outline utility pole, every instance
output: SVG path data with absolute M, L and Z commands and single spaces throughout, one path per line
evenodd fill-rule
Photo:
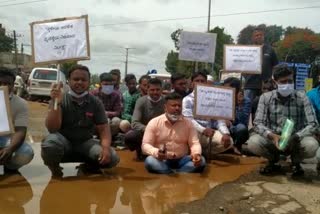
M 13 33 L 14 41 L 14 47 L 15 51 L 14 49 L 15 53 L 15 62 L 16 72 L 18 72 L 18 57 L 17 53 L 18 55 L 17 50 L 17 41 L 16 32 L 14 29 Z
M 208 17 L 208 23 L 207 32 L 211 31 L 210 30 L 211 15 L 211 0 L 209 0 L 209 4 Z
M 124 76 L 125 78 L 128 72 L 128 64 L 129 50 L 131 49 L 135 49 L 133 48 L 125 48 L 126 50 L 126 54 L 125 69 L 125 76 Z

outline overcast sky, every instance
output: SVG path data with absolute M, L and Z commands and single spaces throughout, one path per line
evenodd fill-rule
M 100 73 L 119 67 L 124 74 L 125 47 L 136 48 L 129 51 L 129 66 L 128 73 L 133 73 L 139 76 L 152 69 L 157 69 L 159 73 L 165 73 L 165 60 L 168 52 L 175 48 L 169 34 L 179 28 L 190 31 L 204 32 L 207 28 L 208 0 L 80 0 L 45 0 L 28 4 L 22 3 L 36 0 L 0 0 L 0 22 L 7 28 L 8 32 L 15 30 L 22 36 L 18 38 L 18 43 L 30 44 L 30 36 L 29 23 L 48 19 L 89 14 L 91 54 L 91 60 L 80 62 L 88 66 L 93 73 Z M 211 29 L 215 26 L 224 27 L 227 33 L 231 34 L 235 40 L 240 30 L 249 24 L 257 25 L 263 23 L 270 25 L 276 24 L 285 27 L 289 26 L 308 27 L 315 31 L 320 33 L 320 1 L 314 0 L 212 0 L 212 8 Z M 203 18 L 150 22 L 135 24 L 123 24 L 130 22 L 195 17 L 205 17 Z M 296 8 L 304 7 L 313 7 L 308 9 L 301 9 L 243 14 L 249 12 Z M 26 47 L 25 52 L 30 53 L 30 47 Z M 5 6 L 9 4 L 16 4 L 18 5 Z

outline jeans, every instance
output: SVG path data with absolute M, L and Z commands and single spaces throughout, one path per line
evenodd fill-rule
M 241 148 L 242 144 L 243 144 L 247 141 L 249 137 L 249 133 L 248 128 L 246 125 L 241 124 L 237 124 L 237 125 L 231 127 L 230 130 L 232 138 L 233 138 L 234 144 L 238 149 Z
M 261 95 L 261 91 L 258 89 L 245 89 L 244 92 L 244 97 L 248 97 L 250 99 L 251 103 L 252 103 L 255 98 Z
M 69 162 L 85 162 L 94 165 L 98 165 L 103 168 L 111 168 L 117 165 L 120 160 L 114 149 L 110 147 L 110 162 L 105 165 L 99 165 L 99 158 L 102 151 L 102 148 L 100 144 L 99 140 L 94 139 L 90 139 L 84 142 L 71 142 L 59 133 L 53 133 L 49 134 L 41 145 L 41 155 L 45 165 L 52 167 L 57 167 L 60 163 Z
M 29 163 L 33 159 L 34 155 L 34 153 L 32 147 L 28 144 L 24 142 L 13 154 L 11 158 L 4 164 L 5 167 L 12 170 L 16 170 Z M 8 137 L 0 137 L 0 148 L 8 147 L 10 144 L 10 138 Z
M 280 152 L 276 147 L 273 142 L 272 142 L 268 139 L 258 134 L 255 134 L 251 136 L 247 142 L 249 151 L 258 156 L 261 156 L 267 159 L 271 162 L 279 162 Z M 285 155 L 291 155 L 291 159 L 293 164 L 298 163 L 300 163 L 303 159 L 312 158 L 315 156 L 317 151 L 319 147 L 318 143 L 315 138 L 314 138 L 310 136 L 308 137 L 304 137 L 300 142 L 297 147 L 296 147 L 289 152 L 290 154 L 285 153 L 287 154 Z
M 190 156 L 185 156 L 179 159 L 173 159 L 161 161 L 156 158 L 152 156 L 148 156 L 145 161 L 145 167 L 149 172 L 153 173 L 164 174 L 168 174 L 173 173 L 172 169 L 176 169 L 177 172 L 198 173 L 202 172 L 205 167 L 206 163 L 205 159 L 202 155 L 201 158 L 201 163 L 199 166 L 195 167 Z

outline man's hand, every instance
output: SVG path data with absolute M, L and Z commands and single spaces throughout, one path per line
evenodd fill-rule
M 99 164 L 104 165 L 108 164 L 110 161 L 110 149 L 108 148 L 103 148 L 99 158 Z
M 158 151 L 157 159 L 161 161 L 164 160 L 168 159 L 167 158 L 166 152 L 165 152 L 161 150 Z
M 61 103 L 62 99 L 62 93 L 61 88 L 63 88 L 63 84 L 61 81 L 58 85 L 57 83 L 52 84 L 51 92 L 50 95 L 52 100 L 53 100 L 57 99 L 58 103 Z
M 225 123 L 228 128 L 230 128 L 232 125 L 233 124 L 232 121 L 228 120 L 225 120 Z
M 215 131 L 215 130 L 210 128 L 206 128 L 203 132 L 203 136 L 204 135 L 208 137 L 212 137 L 214 135 Z
M 6 147 L 7 148 L 4 148 L 0 149 L 0 164 L 3 164 L 7 162 L 5 161 L 8 161 L 11 157 L 13 153 L 14 152 L 10 150 L 12 149 L 10 149 Z
M 281 136 L 278 135 L 273 133 L 269 133 L 268 136 L 268 137 L 274 144 L 278 149 L 279 147 L 279 143 Z
M 193 154 L 191 155 L 192 161 L 195 167 L 197 167 L 201 165 L 201 155 L 199 154 Z
M 225 148 L 228 148 L 230 146 L 231 142 L 231 137 L 229 135 L 225 134 L 223 135 L 221 140 L 224 145 Z
M 298 148 L 300 145 L 299 146 L 300 138 L 297 134 L 295 134 L 291 136 L 288 141 L 287 148 L 284 148 L 285 151 L 291 151 L 295 149 L 295 148 L 300 149 Z

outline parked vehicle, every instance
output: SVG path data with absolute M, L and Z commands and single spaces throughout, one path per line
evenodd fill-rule
M 59 77 L 59 81 L 63 82 L 64 88 L 65 91 L 67 89 L 66 82 L 66 78 L 63 72 L 56 70 L 58 69 L 50 68 L 34 68 L 30 74 L 28 79 L 27 86 L 27 91 L 29 95 L 30 100 L 37 100 L 39 99 L 48 100 L 50 99 L 50 95 L 51 87 L 53 83 L 57 83 Z

